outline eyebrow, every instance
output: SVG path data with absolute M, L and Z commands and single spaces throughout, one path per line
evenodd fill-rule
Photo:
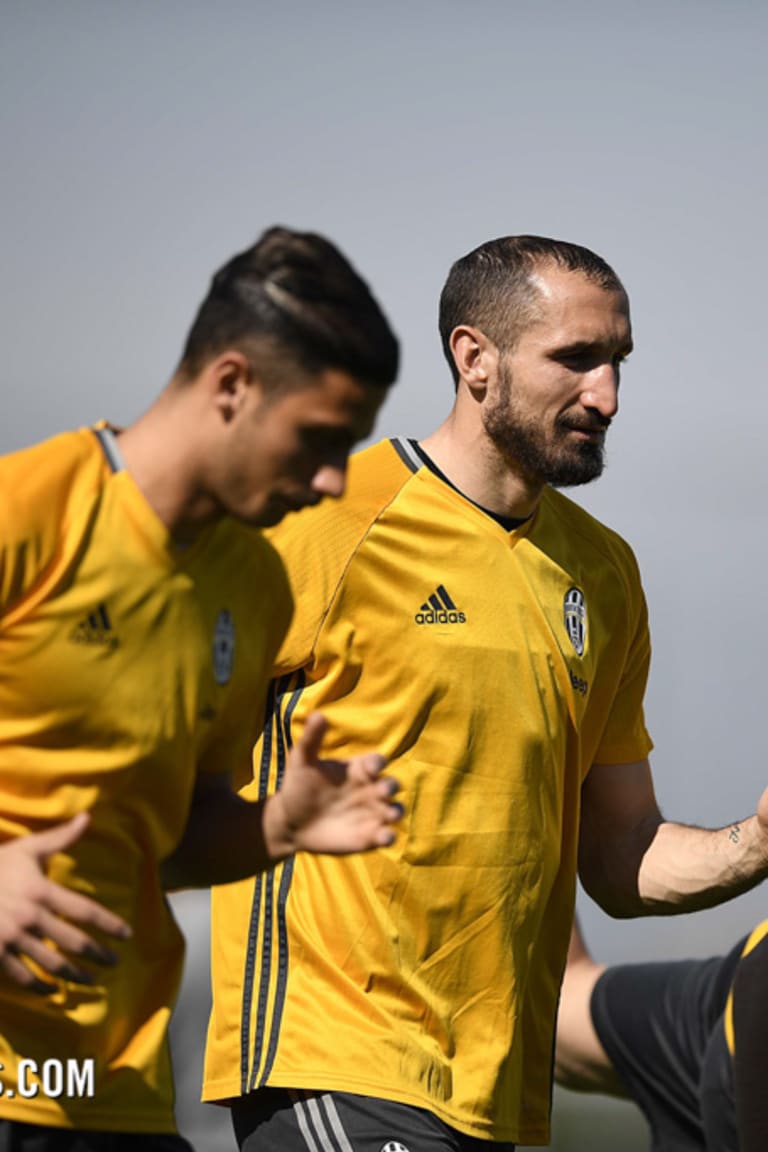
M 568 345 L 560 346 L 555 349 L 555 354 L 561 356 L 579 354 L 583 352 L 592 352 L 598 349 L 609 347 L 603 340 L 596 340 L 594 341 L 578 341 Z M 635 348 L 631 339 L 624 344 L 618 346 L 616 352 L 627 357 Z

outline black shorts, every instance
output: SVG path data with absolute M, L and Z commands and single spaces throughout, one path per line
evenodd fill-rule
M 4 1120 L 0 1120 L 0 1152 L 193 1152 L 191 1145 L 180 1136 L 168 1133 L 132 1133 L 104 1132 L 58 1128 Z
M 312 1092 L 265 1088 L 234 1101 L 232 1108 L 233 1127 L 241 1152 L 401 1152 L 490 1152 L 514 1152 L 515 1145 L 508 1143 L 493 1143 L 467 1136 L 450 1127 L 426 1110 L 382 1099 L 339 1092 Z
M 591 1004 L 592 1019 L 599 1038 L 628 1093 L 643 1112 L 651 1128 L 653 1152 L 738 1152 L 732 1063 L 725 1040 L 723 1013 L 743 946 L 743 940 L 727 956 L 701 960 L 624 965 L 607 969 L 594 987 Z

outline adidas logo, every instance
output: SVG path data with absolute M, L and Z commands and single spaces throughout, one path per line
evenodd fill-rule
M 416 624 L 465 624 L 467 620 L 465 613 L 458 610 L 442 583 L 421 607 L 414 617 Z
M 76 643 L 103 647 L 113 652 L 118 646 L 119 641 L 113 630 L 105 604 L 103 602 L 84 619 L 78 623 L 69 636 L 70 641 Z

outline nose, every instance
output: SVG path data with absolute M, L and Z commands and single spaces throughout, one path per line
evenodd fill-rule
M 596 410 L 603 416 L 609 419 L 616 415 L 618 408 L 619 370 L 618 365 L 612 362 L 605 362 L 594 367 L 585 379 L 585 385 L 581 394 L 581 401 L 584 407 Z
M 346 476 L 346 464 L 325 464 L 315 474 L 311 483 L 312 490 L 320 495 L 335 498 L 342 496 L 345 490 Z

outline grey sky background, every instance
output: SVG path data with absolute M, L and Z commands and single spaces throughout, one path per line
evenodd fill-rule
M 751 812 L 768 778 L 765 750 L 766 541 L 764 506 L 768 396 L 765 379 L 766 151 L 768 7 L 744 0 L 518 0 L 391 0 L 387 3 L 232 0 L 0 0 L 0 204 L 3 367 L 0 450 L 7 451 L 100 417 L 129 422 L 151 401 L 175 365 L 188 324 L 215 268 L 273 222 L 323 231 L 338 242 L 370 281 L 403 340 L 403 371 L 377 432 L 425 435 L 445 416 L 453 393 L 436 332 L 436 301 L 450 262 L 480 242 L 510 232 L 542 232 L 592 246 L 615 266 L 631 295 L 636 348 L 623 377 L 622 410 L 609 436 L 609 467 L 599 483 L 572 494 L 631 541 L 640 561 L 651 612 L 655 658 L 647 702 L 659 799 L 667 816 L 705 825 L 723 824 Z M 768 912 L 762 890 L 717 911 L 685 918 L 616 925 L 583 900 L 583 917 L 594 949 L 606 960 L 719 951 Z

